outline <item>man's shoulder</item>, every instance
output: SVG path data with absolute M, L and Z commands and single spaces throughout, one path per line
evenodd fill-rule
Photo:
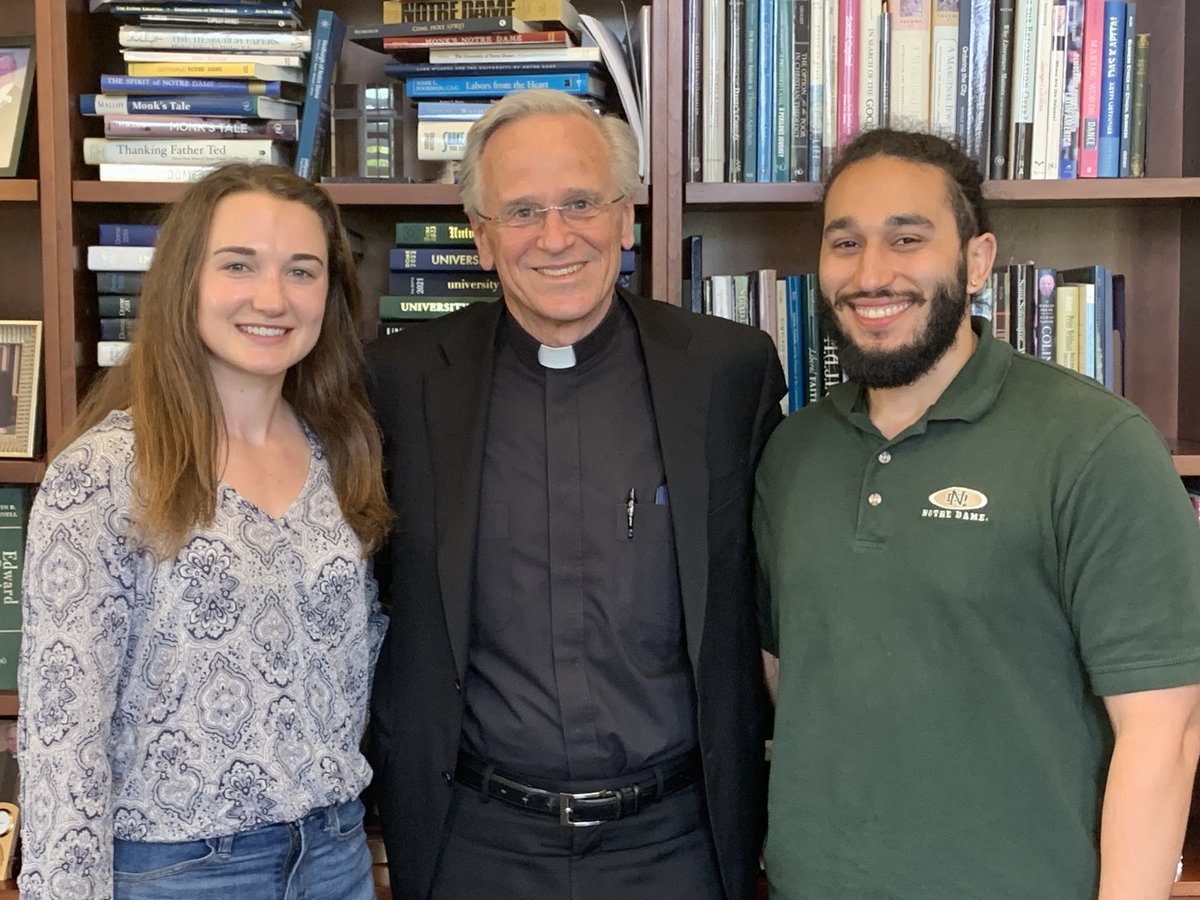
M 1092 423 L 1103 427 L 1130 418 L 1146 418 L 1140 409 L 1130 401 L 1114 393 L 1094 379 L 1050 362 L 1024 354 L 1015 353 L 1005 387 L 1007 398 L 1018 407 L 1034 407 L 1029 411 L 1044 420 L 1077 427 Z
M 479 334 L 496 323 L 494 303 L 503 303 L 502 300 L 473 303 L 461 309 L 435 319 L 414 323 L 397 333 L 378 338 L 366 346 L 367 367 L 374 372 L 408 369 L 425 366 L 429 361 L 440 357 L 440 349 L 445 341 L 460 335 Z

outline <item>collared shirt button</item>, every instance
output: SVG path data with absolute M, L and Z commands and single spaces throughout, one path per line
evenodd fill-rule
M 882 496 L 878 493 L 871 493 L 867 499 L 869 504 L 874 507 L 880 505 L 882 502 Z
M 892 457 L 889 451 L 885 450 L 879 454 L 877 458 L 879 463 L 883 464 L 887 464 L 891 461 Z

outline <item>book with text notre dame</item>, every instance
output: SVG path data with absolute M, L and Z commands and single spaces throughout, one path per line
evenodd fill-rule
M 8 485 L 0 487 L 0 690 L 15 690 L 17 683 L 17 668 L 21 637 L 21 603 L 27 500 L 26 487 Z

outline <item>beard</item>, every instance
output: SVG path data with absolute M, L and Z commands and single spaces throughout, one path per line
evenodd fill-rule
M 862 292 L 849 294 L 831 301 L 823 292 L 820 308 L 821 324 L 836 344 L 843 373 L 847 379 L 870 389 L 898 388 L 912 384 L 932 369 L 953 344 L 967 307 L 967 276 L 965 259 L 960 259 L 953 279 L 940 280 L 929 298 L 918 292 Z M 883 299 L 912 300 L 917 305 L 929 304 L 930 310 L 924 329 L 908 344 L 889 350 L 872 350 L 855 343 L 842 327 L 837 317 L 837 311 L 856 299 Z

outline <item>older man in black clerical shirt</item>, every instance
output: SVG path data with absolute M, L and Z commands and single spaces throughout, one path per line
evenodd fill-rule
M 484 267 L 497 270 L 504 296 L 378 342 L 369 349 L 374 396 L 385 438 L 387 477 L 399 524 L 377 567 L 393 619 L 376 674 L 372 726 L 374 761 L 393 891 L 398 899 L 749 900 L 754 896 L 763 818 L 765 708 L 753 592 L 755 565 L 748 529 L 753 467 L 779 416 L 784 384 L 775 349 L 763 333 L 640 298 L 617 287 L 621 249 L 632 247 L 638 152 L 630 126 L 562 93 L 530 90 L 499 100 L 471 130 L 460 189 Z

